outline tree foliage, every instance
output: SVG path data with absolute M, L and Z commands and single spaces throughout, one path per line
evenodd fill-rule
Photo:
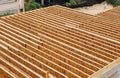
M 26 5 L 25 10 L 27 11 L 36 9 L 41 8 L 41 5 L 35 2 L 35 0 L 30 0 L 28 4 Z
M 77 6 L 86 2 L 86 0 L 69 0 L 69 2 L 66 2 L 66 6 Z
M 114 6 L 119 6 L 120 4 L 120 0 L 106 0 L 106 1 Z
M 69 2 L 66 2 L 66 6 L 75 6 L 84 5 L 82 6 L 90 5 L 104 1 L 105 0 L 69 0 Z
M 26 11 L 37 9 L 42 7 L 41 4 L 42 1 L 44 1 L 45 6 L 54 5 L 55 4 L 64 5 L 70 7 L 74 7 L 72 8 L 80 6 L 92 5 L 96 3 L 104 1 L 105 0 L 40 0 L 40 4 L 39 2 L 37 3 L 36 1 L 38 0 L 29 0 L 29 1 L 26 6 L 26 8 L 25 6 Z

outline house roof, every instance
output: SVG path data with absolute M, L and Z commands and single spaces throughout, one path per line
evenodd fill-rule
M 48 72 L 50 76 L 50 78 L 87 78 L 91 77 L 96 73 L 102 70 L 107 66 L 108 66 L 114 62 L 119 59 L 120 55 L 120 30 L 119 32 L 120 26 L 120 20 L 119 15 L 120 11 L 120 7 L 118 7 L 112 10 L 94 16 L 86 14 L 64 7 L 56 5 L 57 6 L 53 6 L 24 13 L 0 18 L 0 70 L 4 71 L 5 75 L 13 77 L 22 77 L 20 78 L 27 77 L 41 77 L 46 78 Z

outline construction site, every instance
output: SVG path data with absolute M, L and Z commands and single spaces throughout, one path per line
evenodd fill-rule
M 53 5 L 55 6 L 51 6 L 44 8 L 30 11 L 12 15 L 0 18 L 0 78 L 120 78 L 120 7 L 116 7 L 111 10 L 95 15 L 91 15 L 77 11 L 76 10 L 61 6 L 57 5 Z

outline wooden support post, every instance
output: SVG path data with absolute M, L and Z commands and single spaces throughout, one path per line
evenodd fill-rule
M 41 5 L 44 6 L 44 0 L 41 0 Z
M 20 13 L 20 11 L 19 0 L 17 0 L 17 1 L 18 13 Z
M 24 1 L 25 0 L 22 0 L 23 12 L 25 12 Z
M 20 2 L 21 1 L 17 0 L 18 12 L 19 14 L 20 12 Z M 22 7 L 23 11 L 21 12 L 25 12 L 24 1 L 25 0 L 22 0 Z
M 50 78 L 49 75 L 49 71 L 47 71 L 46 76 L 46 78 Z

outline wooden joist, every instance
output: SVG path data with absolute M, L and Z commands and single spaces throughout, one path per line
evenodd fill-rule
M 94 76 L 98 76 L 94 74 L 103 70 L 100 70 L 108 66 L 120 57 L 120 33 L 119 28 L 120 30 L 120 23 L 117 21 L 120 21 L 118 13 L 120 12 L 115 10 L 119 9 L 119 7 L 109 11 L 94 16 L 78 12 L 78 11 L 64 7 L 56 5 L 57 6 L 53 6 L 28 12 L 0 18 L 0 70 L 0 74 L 2 74 L 6 76 L 7 77 L 19 77 L 24 78 L 28 77 L 37 78 L 39 77 L 42 78 L 91 78 Z

